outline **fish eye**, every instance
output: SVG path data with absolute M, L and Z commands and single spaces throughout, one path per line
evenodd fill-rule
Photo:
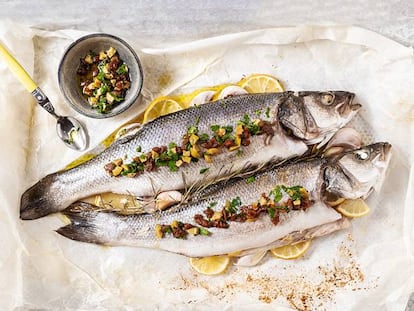
M 370 152 L 367 150 L 359 150 L 355 152 L 355 155 L 356 159 L 363 161 L 368 160 L 370 156 Z
M 322 95 L 321 100 L 322 104 L 329 106 L 330 105 L 334 102 L 335 98 L 334 94 L 330 93 L 326 93 Z

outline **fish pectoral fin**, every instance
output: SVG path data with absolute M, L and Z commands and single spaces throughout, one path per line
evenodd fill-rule
M 249 267 L 256 266 L 264 257 L 267 253 L 267 249 L 259 249 L 259 250 L 252 254 L 247 255 L 240 257 L 235 261 L 234 265 L 239 266 Z

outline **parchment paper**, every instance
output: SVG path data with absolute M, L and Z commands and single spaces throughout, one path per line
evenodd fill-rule
M 0 108 L 1 167 L 0 214 L 0 304 L 4 309 L 87 310 L 145 310 L 149 309 L 206 310 L 212 307 L 228 310 L 261 310 L 318 309 L 341 310 L 404 310 L 409 295 L 414 289 L 413 239 L 414 157 L 414 71 L 412 50 L 370 31 L 350 26 L 304 26 L 269 29 L 228 35 L 161 49 L 153 49 L 132 36 L 124 37 L 138 53 L 144 67 L 143 102 L 114 119 L 94 120 L 80 116 L 65 104 L 57 84 L 57 67 L 64 50 L 73 40 L 86 33 L 70 30 L 51 32 L 32 29 L 7 21 L 1 21 L 0 39 L 34 78 L 51 100 L 60 114 L 77 116 L 86 125 L 91 136 L 90 147 L 95 146 L 116 128 L 141 112 L 150 101 L 157 96 L 189 91 L 199 87 L 234 82 L 251 73 L 266 73 L 277 76 L 289 90 L 317 90 L 340 89 L 356 92 L 358 101 L 364 106 L 360 116 L 370 127 L 364 135 L 392 143 L 394 153 L 388 173 L 380 190 L 372 194 L 368 201 L 372 211 L 369 216 L 353 220 L 350 229 L 313 241 L 311 248 L 302 259 L 287 262 L 267 256 L 261 264 L 252 268 L 231 267 L 226 274 L 214 277 L 199 276 L 192 271 L 185 257 L 155 250 L 122 247 L 108 248 L 67 240 L 53 231 L 64 224 L 58 214 L 25 223 L 19 219 L 19 204 L 21 192 L 45 175 L 62 168 L 81 154 L 64 147 L 55 134 L 55 120 L 38 107 L 0 60 Z

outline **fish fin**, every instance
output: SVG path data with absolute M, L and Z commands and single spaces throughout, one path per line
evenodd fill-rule
M 105 245 L 105 242 L 101 241 L 101 239 L 94 234 L 94 232 L 93 227 L 87 225 L 85 226 L 77 224 L 70 224 L 56 230 L 56 232 L 63 236 L 72 240 L 84 242 L 97 244 L 101 245 Z
M 53 199 L 53 197 L 50 193 L 52 185 L 56 182 L 56 174 L 52 174 L 43 178 L 38 182 L 28 189 L 22 194 L 20 206 L 20 218 L 23 220 L 30 220 L 39 218 L 58 211 L 59 208 Z
M 110 214 L 112 220 L 112 216 L 116 217 L 116 213 L 105 211 L 99 211 L 95 210 L 93 205 L 83 202 L 76 202 L 61 213 L 70 219 L 71 223 L 56 230 L 56 232 L 65 237 L 74 240 L 83 242 L 92 243 L 103 245 L 108 244 L 108 240 L 109 234 L 105 234 L 100 228 L 102 228 L 102 223 L 110 221 L 106 217 Z M 88 205 L 91 205 L 89 208 Z
M 235 261 L 234 265 L 239 266 L 249 267 L 256 266 L 264 257 L 267 253 L 267 249 L 260 249 L 255 252 L 255 253 L 243 256 L 239 258 Z

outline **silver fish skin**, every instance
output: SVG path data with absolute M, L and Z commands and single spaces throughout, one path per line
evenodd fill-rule
M 262 247 L 251 249 L 243 250 L 232 254 L 233 257 L 239 257 L 235 260 L 234 265 L 239 266 L 253 266 L 257 265 L 266 254 L 268 250 L 269 250 L 287 245 L 294 244 L 307 241 L 312 239 L 333 233 L 337 231 L 345 229 L 350 226 L 350 222 L 347 218 L 343 217 L 338 220 L 320 225 L 301 231 L 297 231 L 293 232 L 288 235 L 269 244 Z
M 342 217 L 335 209 L 328 206 L 322 201 L 327 184 L 331 186 L 341 185 L 344 173 L 347 178 L 359 178 L 349 175 L 351 171 L 358 174 L 371 172 L 374 165 L 376 178 L 369 179 L 372 188 L 384 172 L 389 158 L 390 145 L 386 143 L 377 143 L 339 155 L 336 159 L 320 158 L 280 166 L 255 176 L 255 182 L 247 183 L 245 179 L 231 180 L 214 185 L 207 189 L 187 205 L 153 214 L 146 214 L 125 216 L 111 212 L 93 211 L 91 206 L 85 203 L 76 203 L 63 213 L 71 219 L 71 224 L 56 230 L 60 234 L 73 240 L 115 246 L 130 246 L 160 249 L 193 257 L 199 257 L 226 254 L 242 250 L 257 249 L 268 246 L 296 232 L 305 232 L 323 225 L 337 223 Z M 169 225 L 175 220 L 194 224 L 194 215 L 203 213 L 206 208 L 214 202 L 214 210 L 220 211 L 228 201 L 238 196 L 243 204 L 251 204 L 259 199 L 262 193 L 268 193 L 277 185 L 295 186 L 300 184 L 309 191 L 311 199 L 314 203 L 306 210 L 294 210 L 284 214 L 279 224 L 274 225 L 268 215 L 261 215 L 255 222 L 231 222 L 228 229 L 210 228 L 211 236 L 190 236 L 186 239 L 177 239 L 169 235 L 161 239 L 156 237 L 155 228 L 157 224 Z M 363 195 L 359 184 L 354 183 L 351 195 L 355 192 Z M 326 172 L 333 167 L 342 167 L 333 174 Z M 343 192 L 337 192 L 346 199 L 350 188 Z M 369 153 L 369 157 L 358 157 L 362 153 Z M 368 193 L 370 188 L 363 186 Z M 351 166 L 353 170 L 346 171 Z
M 96 157 L 85 163 L 68 171 L 53 173 L 43 178 L 24 193 L 21 198 L 20 219 L 35 219 L 61 210 L 77 200 L 92 195 L 107 192 L 122 194 L 129 194 L 139 197 L 154 196 L 162 191 L 179 190 L 197 183 L 212 183 L 223 177 L 271 162 L 276 162 L 302 155 L 307 151 L 308 135 L 313 143 L 326 139 L 326 128 L 339 129 L 353 117 L 361 106 L 353 103 L 354 93 L 339 92 L 312 92 L 296 95 L 292 92 L 241 95 L 216 101 L 199 107 L 194 107 L 161 117 L 143 126 L 136 134 L 117 141 Z M 134 178 L 122 177 L 111 177 L 104 169 L 104 165 L 118 158 L 130 160 L 137 155 L 136 149 L 139 145 L 144 153 L 149 152 L 154 147 L 167 146 L 171 141 L 180 145 L 182 137 L 190 126 L 198 122 L 199 133 L 211 133 L 210 126 L 215 124 L 233 126 L 247 114 L 252 120 L 258 118 L 257 113 L 261 113 L 260 118 L 273 123 L 274 135 L 264 138 L 263 135 L 251 137 L 251 145 L 242 148 L 242 153 L 224 151 L 215 157 L 211 164 L 201 160 L 182 167 L 176 172 L 171 172 L 168 167 L 161 167 L 153 171 L 141 174 Z M 324 114 L 324 122 L 319 135 L 315 135 L 315 126 L 311 129 L 313 134 L 305 135 L 300 140 L 287 135 L 285 129 L 289 129 L 295 133 L 294 127 L 301 127 L 305 119 L 318 119 L 318 115 L 312 115 L 313 111 L 319 115 L 321 104 L 328 113 Z M 303 113 L 299 110 L 294 121 L 286 122 L 282 130 L 278 119 L 284 120 L 285 116 L 280 113 L 279 107 L 287 101 L 293 106 L 295 102 L 302 107 L 304 102 L 310 112 Z M 322 104 L 327 94 L 336 94 L 330 105 Z M 200 170 L 209 167 L 209 174 L 200 175 Z M 291 108 L 283 106 L 284 112 Z

